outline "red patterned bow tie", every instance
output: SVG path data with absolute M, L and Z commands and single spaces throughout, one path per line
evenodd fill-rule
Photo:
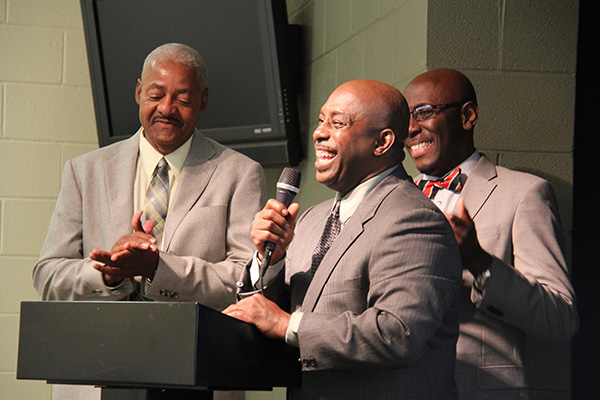
M 438 180 L 430 180 L 424 179 L 416 180 L 415 183 L 423 192 L 430 199 L 434 197 L 437 192 L 440 188 L 446 189 L 458 192 L 462 189 L 461 176 L 461 171 L 459 167 L 458 167 L 444 177 Z

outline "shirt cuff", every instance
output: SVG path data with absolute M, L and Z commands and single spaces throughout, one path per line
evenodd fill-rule
M 258 285 L 260 277 L 259 274 L 261 262 L 258 257 L 258 253 L 259 252 L 255 251 L 250 267 L 249 271 L 250 275 L 251 283 L 254 288 L 259 289 L 259 285 Z M 264 277 L 264 284 L 267 285 L 277 276 L 283 267 L 285 262 L 283 257 L 281 260 L 274 264 L 268 267 L 267 271 Z
M 488 269 L 484 270 L 478 277 L 474 277 L 471 291 L 471 302 L 478 307 L 485 295 L 488 284 L 491 279 L 492 271 L 496 263 L 496 258 L 492 255 L 492 262 Z M 479 283 L 477 282 L 479 279 Z
M 119 289 L 122 288 L 125 283 L 126 279 L 127 278 L 122 279 L 118 284 L 114 285 L 109 285 L 105 283 L 103 278 L 101 278 L 104 285 L 106 289 L 110 291 L 114 291 Z
M 258 257 L 258 253 L 256 250 L 252 258 L 252 261 L 249 272 L 250 272 L 250 277 L 252 285 L 255 286 L 259 279 L 259 275 L 260 265 L 261 263 Z
M 301 320 L 303 316 L 303 312 L 293 312 L 291 316 L 286 332 L 285 339 L 286 344 L 296 347 L 299 347 L 298 332 L 299 325 Z

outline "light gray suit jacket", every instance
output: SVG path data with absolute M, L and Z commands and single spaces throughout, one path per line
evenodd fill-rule
M 327 201 L 307 210 L 298 221 L 295 236 L 285 256 L 286 280 L 291 291 L 291 308 L 304 312 L 298 331 L 299 346 L 303 372 L 301 389 L 288 388 L 289 398 L 319 399 L 455 399 L 456 393 L 453 379 L 457 331 L 459 282 L 461 271 L 459 252 L 451 229 L 441 212 L 416 188 L 401 165 L 373 189 L 350 218 L 324 258 L 314 276 L 310 275 L 311 254 L 320 237 L 333 202 Z
M 574 291 L 569 279 L 569 272 L 562 252 L 563 235 L 554 194 L 548 182 L 533 175 L 496 166 L 483 155 L 470 175 L 461 193 L 468 211 L 474 221 L 479 242 L 484 250 L 494 256 L 493 268 L 483 296 L 474 288 L 472 274 L 464 271 L 460 317 L 460 334 L 457 346 L 456 380 L 460 399 L 527 399 L 529 395 L 524 360 L 523 344 L 526 334 L 550 342 L 568 344 L 578 325 Z M 557 368 L 551 364 L 545 368 Z
M 164 234 L 164 246 L 152 284 L 148 287 L 147 298 L 164 301 L 193 301 L 220 310 L 235 301 L 234 284 L 246 260 L 251 256 L 254 247 L 250 237 L 251 223 L 255 214 L 265 203 L 265 184 L 263 171 L 258 163 L 205 137 L 196 131 L 178 183 L 178 189 L 169 207 Z M 47 300 L 124 300 L 135 288 L 128 279 L 116 289 L 105 287 L 100 273 L 93 268 L 94 261 L 87 257 L 93 248 L 109 250 L 120 237 L 132 232 L 131 219 L 134 213 L 133 192 L 140 131 L 131 138 L 68 161 L 65 165 L 61 189 L 40 258 L 33 272 L 34 284 L 41 298 Z

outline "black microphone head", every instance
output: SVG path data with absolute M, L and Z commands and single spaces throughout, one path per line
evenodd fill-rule
M 296 188 L 295 192 L 297 192 L 300 186 L 301 178 L 301 172 L 296 169 L 287 167 L 283 169 L 278 181 L 277 187 L 286 186 Z
M 276 186 L 276 199 L 288 208 L 299 191 L 299 189 L 301 178 L 301 172 L 292 168 L 286 167 L 282 172 Z M 274 242 L 267 242 L 264 249 L 269 250 L 264 254 L 269 254 L 273 252 L 276 246 Z M 267 262 L 261 273 L 261 277 L 266 270 Z M 270 261 L 270 255 L 268 255 L 269 259 Z

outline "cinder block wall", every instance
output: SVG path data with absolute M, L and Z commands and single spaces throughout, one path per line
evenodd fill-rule
M 300 104 L 301 120 L 307 160 L 302 163 L 303 187 L 297 198 L 303 209 L 332 196 L 332 192 L 315 182 L 311 138 L 320 107 L 334 88 L 345 81 L 358 78 L 370 78 L 385 81 L 402 89 L 417 74 L 431 68 L 450 67 L 461 69 L 472 78 L 480 96 L 481 116 L 476 134 L 478 146 L 503 165 L 536 173 L 550 180 L 558 194 L 563 222 L 570 229 L 575 50 L 577 22 L 577 1 L 531 1 L 495 0 L 483 2 L 475 0 L 287 0 L 290 22 L 302 25 L 303 38 Z M 51 387 L 42 382 L 16 381 L 15 376 L 17 348 L 19 302 L 37 298 L 31 284 L 31 270 L 39 252 L 59 188 L 63 163 L 68 159 L 98 147 L 79 4 L 79 0 L 0 0 L 0 338 L 0 399 L 50 399 Z M 283 391 L 249 393 L 249 400 L 284 399 Z M 268 187 L 272 192 L 281 168 L 267 168 Z M 411 161 L 404 164 L 410 173 L 416 173 Z
M 44 382 L 17 381 L 15 377 L 17 354 L 19 307 L 21 301 L 38 299 L 31 282 L 31 272 L 40 250 L 59 189 L 62 169 L 65 160 L 96 148 L 97 144 L 93 109 L 79 4 L 78 0 L 0 0 L 0 338 L 0 399 L 50 399 L 51 387 Z

